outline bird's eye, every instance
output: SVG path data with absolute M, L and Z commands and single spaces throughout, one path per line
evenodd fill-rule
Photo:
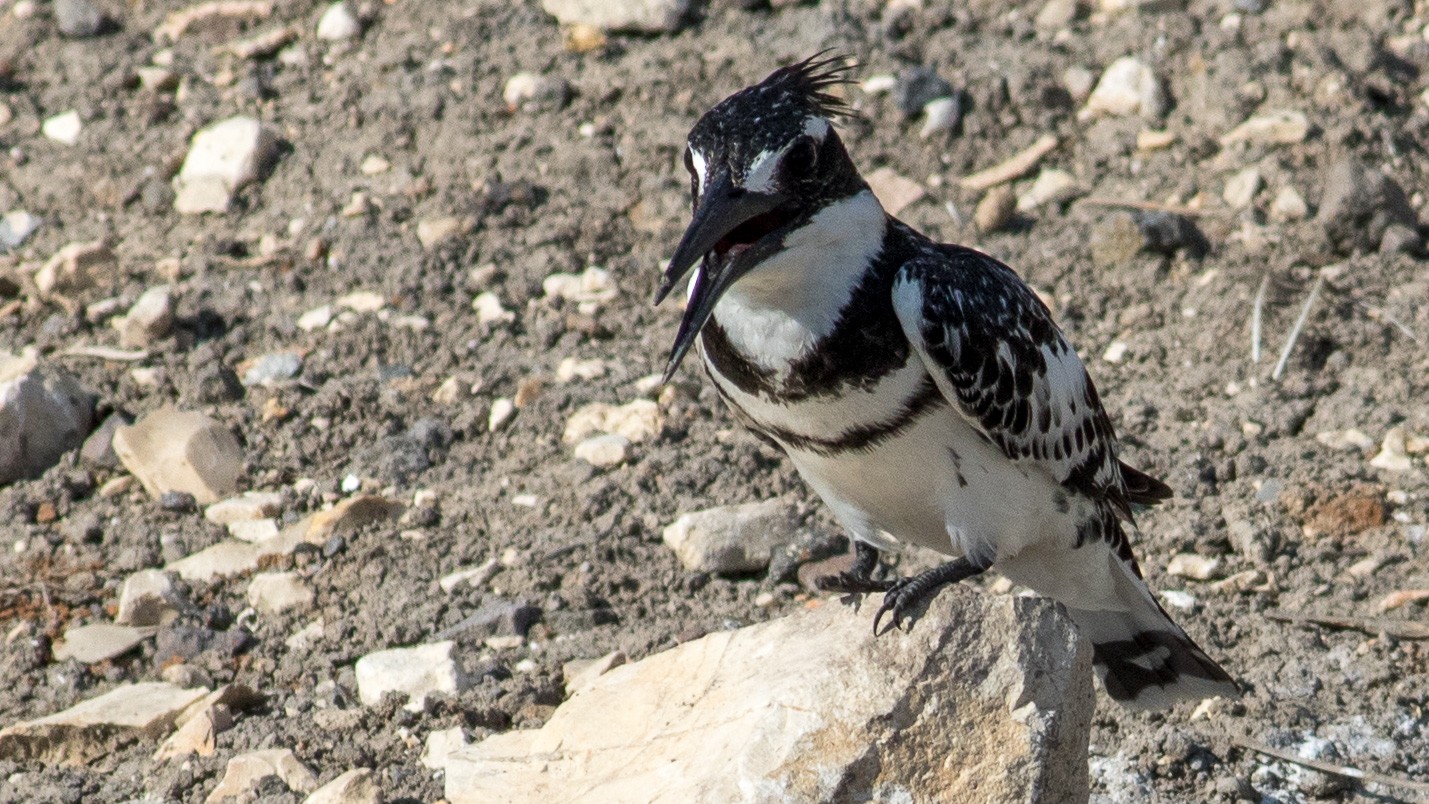
M 790 148 L 783 160 L 782 165 L 786 176 L 795 179 L 802 179 L 813 173 L 816 164 L 818 153 L 818 146 L 811 137 L 803 136 Z

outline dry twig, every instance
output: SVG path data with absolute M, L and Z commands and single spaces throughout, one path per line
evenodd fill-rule
M 1238 746 L 1258 753 L 1325 773 L 1352 779 L 1362 782 L 1393 787 L 1402 790 L 1413 791 L 1422 794 L 1414 800 L 1423 802 L 1429 800 L 1429 783 L 1397 778 L 1379 773 L 1313 759 L 1303 758 L 1291 753 L 1241 737 L 1235 737 L 1232 742 Z
M 1193 209 L 1188 207 L 1145 201 L 1136 201 L 1092 196 L 1083 199 L 1078 203 L 1092 206 L 1128 209 L 1149 212 L 1158 212 L 1172 214 L 1187 217 L 1196 217 L 1212 214 L 1204 210 Z
M 1382 634 L 1401 639 L 1429 639 L 1429 624 L 1418 622 L 1371 617 L 1360 618 L 1325 615 L 1306 614 L 1275 609 L 1267 611 L 1265 615 L 1268 619 L 1299 624 L 1311 623 L 1336 628 L 1356 630 L 1371 634 Z
M 1058 139 L 1053 135 L 1047 133 L 1026 149 L 997 165 L 962 178 L 959 183 L 963 188 L 975 190 L 984 190 L 1016 179 L 1031 171 L 1045 155 L 1057 147 Z
M 1302 331 L 1310 312 L 1324 285 L 1324 273 L 1319 273 L 1314 283 L 1283 349 L 1271 376 L 1272 380 L 1279 380 L 1282 376 L 1290 355 Z
M 1251 323 L 1251 335 L 1252 339 L 1251 358 L 1252 362 L 1258 364 L 1261 358 L 1263 312 L 1269 281 L 1269 274 L 1265 274 L 1262 279 L 1254 299 Z

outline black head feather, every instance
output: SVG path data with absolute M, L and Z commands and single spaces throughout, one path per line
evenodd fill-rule
M 826 91 L 828 88 L 852 83 L 849 74 L 854 64 L 847 55 L 825 50 L 795 64 L 779 68 L 750 90 L 786 95 L 804 100 L 810 112 L 826 118 L 850 116 L 852 111 L 843 98 Z

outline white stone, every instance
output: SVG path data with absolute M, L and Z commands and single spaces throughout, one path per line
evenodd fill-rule
M 281 513 L 283 506 L 283 495 L 278 492 L 270 492 L 248 491 L 238 496 L 225 499 L 205 507 L 204 516 L 208 521 L 222 525 L 227 525 L 241 521 L 250 521 L 273 517 Z
M 488 418 L 488 430 L 493 432 L 501 428 L 512 418 L 516 409 L 514 403 L 511 399 L 503 397 L 494 400 L 491 407 Z
M 421 245 L 426 249 L 434 248 L 461 233 L 462 223 L 459 218 L 448 216 L 423 219 L 416 224 L 416 234 Z
M 668 33 L 677 30 L 692 10 L 693 0 L 621 0 L 617 3 L 610 0 L 542 0 L 542 8 L 564 25 L 586 24 L 609 32 L 624 31 L 640 33 Z
M 586 359 L 580 359 L 572 357 L 567 357 L 562 359 L 555 369 L 556 379 L 560 382 L 570 382 L 578 379 L 588 381 L 597 379 L 605 375 L 608 371 L 608 365 L 605 361 L 598 358 Z
M 361 24 L 348 5 L 340 0 L 329 5 L 319 20 L 316 30 L 316 35 L 319 39 L 327 41 L 339 41 L 352 38 L 361 33 Z
M 42 219 L 24 210 L 11 210 L 0 217 L 0 250 L 14 249 L 23 244 L 33 232 L 37 230 L 42 223 Z
M 0 486 L 18 479 L 37 476 L 59 461 L 62 455 L 82 445 L 93 421 L 95 397 L 85 389 L 73 375 L 58 366 L 39 366 L 33 355 L 14 357 L 0 350 L 0 435 Z
M 1222 195 L 1223 200 L 1234 209 L 1244 209 L 1251 206 L 1262 185 L 1262 178 L 1259 169 L 1253 166 L 1243 169 L 1232 176 L 1225 184 Z
M 491 559 L 478 566 L 462 568 L 441 577 L 438 582 L 441 589 L 446 593 L 450 593 L 459 586 L 466 584 L 473 586 L 479 586 L 483 584 L 499 571 L 500 565 L 496 559 Z
M 274 132 L 254 117 L 237 116 L 214 123 L 194 134 L 182 168 L 175 180 L 176 192 L 175 210 L 181 214 L 225 211 L 233 193 L 258 178 L 264 166 L 276 153 L 278 140 Z
M 767 566 L 775 547 L 790 540 L 795 527 L 784 504 L 776 499 L 759 502 L 717 507 L 683 515 L 663 530 L 663 539 L 687 569 L 698 572 L 731 573 L 760 571 Z
M 1048 168 L 1041 171 L 1028 189 L 1019 196 L 1016 209 L 1023 212 L 1028 212 L 1047 204 L 1058 204 L 1069 201 L 1077 195 L 1079 191 L 1075 177 L 1071 174 L 1060 169 Z
M 1403 428 L 1395 427 L 1387 431 L 1381 445 L 1380 450 L 1369 462 L 1372 467 L 1393 472 L 1405 472 L 1413 468 L 1414 462 L 1408 453 L 1406 435 Z
M 420 760 L 424 766 L 434 770 L 445 770 L 450 753 L 466 747 L 470 744 L 462 727 L 458 726 L 443 730 L 436 730 L 429 733 L 425 745 L 425 750 Z
M 127 348 L 142 348 L 167 335 L 172 328 L 174 322 L 172 288 L 166 284 L 148 288 L 129 310 L 119 326 L 121 345 Z
M 1062 75 L 1062 83 L 1075 102 L 1084 102 L 1090 95 L 1096 81 L 1096 75 L 1087 68 L 1077 64 L 1066 69 Z
M 280 748 L 255 751 L 236 756 L 228 761 L 223 778 L 205 800 L 206 804 L 218 804 L 226 798 L 235 797 L 243 801 L 255 801 L 254 790 L 259 780 L 267 776 L 278 776 L 291 791 L 302 793 L 312 792 L 318 788 L 317 778 L 310 769 L 299 760 L 290 749 Z
M 1114 61 L 1104 72 L 1090 95 L 1080 116 L 1086 118 L 1102 115 L 1117 116 L 1140 115 L 1146 117 L 1157 117 L 1164 111 L 1164 93 L 1159 80 L 1149 66 L 1132 56 L 1125 56 Z
M 73 242 L 66 245 L 53 255 L 34 275 L 34 281 L 42 297 L 65 294 L 87 290 L 115 277 L 117 266 L 115 255 L 103 241 Z
M 483 324 L 510 323 L 515 320 L 515 314 L 504 307 L 499 296 L 494 292 L 489 291 L 478 294 L 473 300 L 472 307 L 477 315 L 478 323 Z
M 311 331 L 327 327 L 333 319 L 334 313 L 332 305 L 322 305 L 304 312 L 298 319 L 296 323 L 299 329 L 306 331 Z
M 224 540 L 178 560 L 168 563 L 165 569 L 176 574 L 185 580 L 207 582 L 220 578 L 229 577 L 252 571 L 257 568 L 260 557 L 259 546 L 235 540 Z
M 574 457 L 597 467 L 606 467 L 619 465 L 627 460 L 631 444 L 629 439 L 621 435 L 608 433 L 588 437 L 576 445 L 573 451 Z
M 617 294 L 617 286 L 607 270 L 596 267 L 589 267 L 580 274 L 560 273 L 551 274 L 542 280 L 543 293 L 548 297 L 561 298 L 578 303 L 590 303 L 599 304 L 613 300 Z
M 82 122 L 77 111 L 70 110 L 46 119 L 42 124 L 42 132 L 46 138 L 67 146 L 76 146 L 83 127 Z
M 1302 195 L 1293 187 L 1285 186 L 1278 191 L 1270 206 L 1270 214 L 1273 219 L 1283 221 L 1292 221 L 1304 219 L 1309 213 L 1309 207 Z
M 293 651 L 303 652 L 310 649 L 324 638 L 325 626 L 324 618 L 318 618 L 287 637 L 284 643 L 286 647 Z
M 226 527 L 230 536 L 235 539 L 251 543 L 261 542 L 274 537 L 280 533 L 276 519 L 268 518 L 255 520 L 241 520 L 229 523 Z
M 1111 363 L 1118 363 L 1122 361 L 1129 350 L 1129 346 L 1125 341 L 1119 340 L 1114 340 L 1107 347 L 1102 356 L 1105 361 Z
M 391 167 L 391 163 L 383 157 L 376 155 L 367 155 L 359 166 L 360 172 L 365 175 L 372 176 L 379 175 L 388 171 Z
M 248 604 L 261 612 L 273 614 L 281 612 L 287 609 L 311 604 L 314 599 L 314 593 L 296 572 L 269 572 L 255 575 L 250 582 L 247 591 Z
M 131 426 L 121 426 L 116 430 L 113 443 L 116 454 L 127 469 L 136 476 L 155 499 L 169 490 L 191 493 L 199 503 L 205 505 L 234 494 L 243 469 L 243 451 L 231 431 L 201 413 L 164 407 L 145 416 Z
M 1162 590 L 1159 594 L 1163 601 L 1172 608 L 1184 611 L 1189 611 L 1194 609 L 1197 604 L 1197 599 L 1192 595 L 1184 591 L 1178 590 Z
M 874 638 L 867 614 L 831 602 L 778 620 L 733 631 L 721 631 L 606 673 L 560 706 L 541 729 L 500 733 L 451 755 L 447 764 L 445 797 L 452 803 L 546 804 L 557 801 L 780 802 L 851 801 L 914 802 L 1073 802 L 1088 797 L 1087 739 L 1093 707 L 1089 651 L 1055 605 L 1045 600 L 986 596 L 964 589 L 939 596 L 911 630 Z
M 1220 571 L 1221 561 L 1217 558 L 1209 558 L 1191 553 L 1180 553 L 1175 555 L 1167 565 L 1167 573 L 1174 576 L 1184 577 L 1194 580 L 1208 580 L 1214 577 Z
M 503 88 L 503 100 L 510 111 L 521 109 L 559 108 L 565 101 L 568 88 L 564 80 L 556 76 L 547 76 L 529 72 L 521 72 L 513 75 L 508 79 Z
M 183 721 L 179 726 L 159 747 L 154 754 L 154 760 L 159 761 L 187 757 L 191 755 L 210 756 L 216 751 L 218 734 L 233 727 L 235 719 L 227 706 L 209 706 Z M 202 701 L 193 706 L 202 705 Z
M 945 97 L 932 100 L 923 106 L 924 121 L 919 133 L 921 139 L 926 139 L 935 134 L 952 130 L 962 117 L 961 102 L 956 98 Z
M 335 306 L 348 309 L 358 313 L 374 313 L 380 311 L 387 306 L 387 298 L 383 294 L 368 290 L 357 290 L 338 298 L 335 302 Z
M 171 576 L 162 570 L 154 569 L 141 569 L 128 576 L 121 589 L 115 621 L 119 625 L 148 626 L 163 625 L 175 619 L 179 613 L 181 601 Z
M 395 648 L 368 654 L 357 661 L 355 671 L 360 701 L 367 706 L 376 706 L 387 692 L 398 692 L 408 696 L 407 710 L 416 712 L 422 710 L 427 695 L 436 692 L 455 693 L 467 688 L 469 681 L 453 656 L 455 642 L 449 640 L 407 648 Z
M 343 773 L 318 789 L 304 799 L 303 804 L 379 804 L 383 800 L 379 786 L 372 776 L 372 771 L 367 768 L 354 768 Z
M 1252 116 L 1220 138 L 1221 145 L 1228 145 L 1241 142 L 1255 144 L 1295 144 L 1305 140 L 1310 130 L 1310 124 L 1306 115 L 1302 112 L 1290 110 L 1281 110 Z
M 90 664 L 111 659 L 126 653 L 154 634 L 154 629 L 104 623 L 95 623 L 87 625 L 68 628 L 63 637 L 53 646 L 53 655 L 57 661 L 64 661 L 72 658 L 82 663 Z
M 1316 435 L 1316 440 L 1320 443 L 1333 449 L 1342 450 L 1356 450 L 1362 453 L 1367 453 L 1376 447 L 1376 443 L 1372 437 L 1357 428 L 1351 428 L 1343 431 L 1331 431 L 1321 432 Z
M 619 406 L 602 403 L 592 403 L 581 408 L 568 419 L 563 435 L 563 443 L 575 444 L 593 434 L 606 433 L 621 435 L 633 443 L 639 443 L 657 437 L 664 427 L 664 419 L 657 404 L 653 400 L 638 399 Z
M 33 720 L 17 723 L 0 730 L 0 760 L 27 762 L 82 764 L 108 754 L 127 743 L 137 739 L 156 740 L 171 730 L 177 718 L 186 708 L 206 695 L 208 691 L 202 688 L 184 689 L 162 682 L 143 682 L 121 686 L 60 712 Z

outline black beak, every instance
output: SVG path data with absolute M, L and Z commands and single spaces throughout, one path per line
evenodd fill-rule
M 665 272 L 654 301 L 658 305 L 685 276 L 698 260 L 703 259 L 703 268 L 697 276 L 669 358 L 663 380 L 667 383 L 688 351 L 722 295 L 736 280 L 773 253 L 781 238 L 767 234 L 728 258 L 712 253 L 719 243 L 743 224 L 777 209 L 787 200 L 782 194 L 750 192 L 735 186 L 726 169 L 714 175 Z

